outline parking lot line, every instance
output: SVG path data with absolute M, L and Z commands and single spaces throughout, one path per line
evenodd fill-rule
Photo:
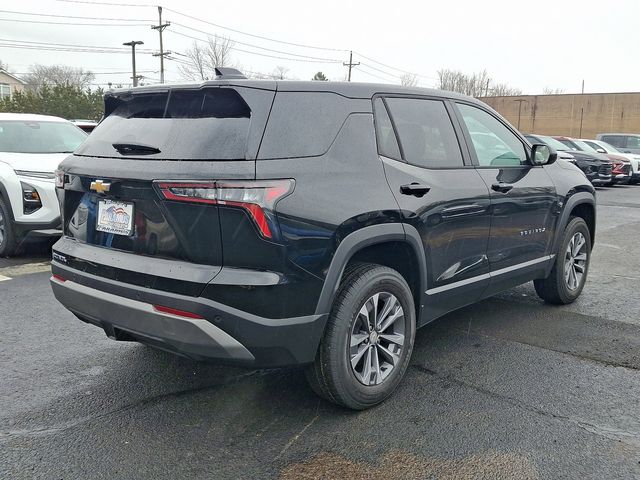
M 40 263 L 35 263 L 13 266 L 12 267 L 0 268 L 0 281 L 10 280 L 13 277 L 35 273 L 39 273 L 43 272 L 50 271 L 50 262 L 38 262 Z

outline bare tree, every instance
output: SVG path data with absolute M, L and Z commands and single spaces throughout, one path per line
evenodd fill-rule
M 191 47 L 186 52 L 186 63 L 181 64 L 179 68 L 182 76 L 190 80 L 201 81 L 211 79 L 215 77 L 215 68 L 220 67 L 231 66 L 232 62 L 231 54 L 234 44 L 229 38 L 216 35 L 208 38 L 207 42 L 203 44 L 194 41 Z
M 437 72 L 438 76 L 438 81 L 437 88 L 456 92 L 475 97 L 496 96 L 508 96 L 522 94 L 521 90 L 510 87 L 506 84 L 493 81 L 485 70 L 471 74 L 466 74 L 462 72 L 453 70 L 444 69 Z
M 273 79 L 278 80 L 282 80 L 286 79 L 286 76 L 289 71 L 290 70 L 286 67 L 282 66 L 276 66 L 276 68 L 274 69 L 270 75 L 270 78 Z
M 547 86 L 543 88 L 543 94 L 546 95 L 552 95 L 563 94 L 565 90 L 561 88 L 553 88 Z
M 400 83 L 403 87 L 404 86 L 414 87 L 418 85 L 418 80 L 417 75 L 409 73 L 405 73 L 407 74 L 403 74 L 400 78 Z
M 0 59 L 0 70 L 8 71 L 9 70 L 9 66 L 8 64 L 4 62 Z
M 29 72 L 23 79 L 31 89 L 36 91 L 44 86 L 67 85 L 73 86 L 84 90 L 90 87 L 96 76 L 90 71 L 83 70 L 85 69 L 62 65 L 53 65 L 47 66 L 38 64 L 34 64 L 29 68 Z

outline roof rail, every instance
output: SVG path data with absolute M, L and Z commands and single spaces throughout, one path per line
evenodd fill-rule
M 238 70 L 234 68 L 224 67 L 215 67 L 216 80 L 237 79 L 246 79 L 246 77 Z

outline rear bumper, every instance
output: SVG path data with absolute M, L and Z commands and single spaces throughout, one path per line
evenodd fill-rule
M 271 367 L 304 364 L 313 362 L 326 321 L 326 315 L 316 315 L 279 319 L 270 319 L 256 316 L 207 299 L 190 297 L 126 284 L 101 278 L 66 267 L 53 260 L 52 272 L 67 280 L 62 281 L 52 277 L 51 284 L 55 298 L 83 321 L 97 325 L 104 329 L 108 336 L 117 340 L 133 340 L 149 344 L 197 360 L 210 360 L 225 363 L 259 367 Z M 203 319 L 193 319 L 158 311 L 152 305 L 159 305 L 197 314 Z

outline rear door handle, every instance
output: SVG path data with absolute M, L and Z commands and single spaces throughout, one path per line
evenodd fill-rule
M 423 196 L 430 191 L 430 187 L 426 185 L 420 184 L 413 182 L 413 183 L 400 186 L 400 191 L 402 194 L 415 196 L 419 198 Z
M 511 190 L 513 189 L 513 185 L 501 182 L 500 183 L 496 183 L 492 184 L 491 189 L 497 192 L 503 193 L 507 193 Z

